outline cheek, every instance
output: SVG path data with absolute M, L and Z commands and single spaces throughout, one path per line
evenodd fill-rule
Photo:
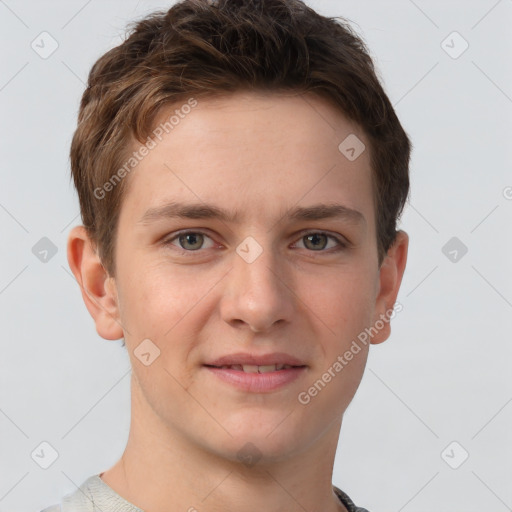
M 175 274 L 171 276 L 157 267 L 153 268 L 146 266 L 144 272 L 124 281 L 121 303 L 121 320 L 126 329 L 126 342 L 130 350 L 134 371 L 147 400 L 152 403 L 156 410 L 165 411 L 165 406 L 156 402 L 162 397 L 175 396 L 177 400 L 186 400 L 186 392 L 192 381 L 189 367 L 182 363 L 188 359 L 190 352 L 198 342 L 197 330 L 201 328 L 197 318 L 198 304 L 205 292 L 197 287 L 193 281 L 181 278 Z M 137 360 L 142 353 L 149 353 L 151 361 L 147 366 Z
M 348 341 L 371 322 L 375 301 L 375 287 L 371 272 L 349 268 L 341 269 L 337 272 L 333 272 L 319 280 L 318 278 L 310 278 L 303 280 L 301 297 L 311 310 L 317 317 L 318 321 L 326 327 L 326 334 L 335 334 L 338 340 Z
M 198 279 L 189 273 L 175 272 L 171 273 L 162 266 L 145 265 L 143 272 L 134 273 L 131 277 L 125 279 L 120 300 L 121 314 L 128 331 L 145 335 L 151 334 L 156 337 L 162 337 L 176 328 L 181 321 L 189 314 L 193 314 L 194 307 L 198 305 L 210 286 L 208 279 Z

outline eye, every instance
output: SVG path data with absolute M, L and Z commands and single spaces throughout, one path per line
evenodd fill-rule
M 311 232 L 305 234 L 301 239 L 306 247 L 306 248 L 311 250 L 315 252 L 320 252 L 325 251 L 328 244 L 328 239 L 334 240 L 336 244 L 334 247 L 334 251 L 329 252 L 336 252 L 337 250 L 341 250 L 347 247 L 347 244 L 343 242 L 340 238 L 321 232 Z M 328 248 L 332 250 L 332 247 Z
M 170 238 L 163 241 L 164 246 L 172 245 L 185 252 L 196 252 L 202 249 L 207 249 L 215 246 L 213 240 L 205 233 L 201 231 L 193 231 L 189 230 L 176 233 Z M 306 249 L 315 252 L 336 252 L 347 248 L 348 244 L 338 237 L 322 232 L 309 232 L 304 234 L 298 243 L 303 242 Z M 329 243 L 329 239 L 335 242 L 334 246 L 328 247 Z M 211 242 L 205 246 L 205 240 Z
M 171 238 L 164 241 L 164 245 L 172 245 L 176 246 L 175 241 L 179 244 L 178 248 L 188 252 L 198 251 L 199 249 L 206 248 L 210 248 L 214 245 L 212 240 L 205 233 L 198 231 L 185 231 L 175 235 Z M 205 239 L 209 239 L 211 243 L 209 247 L 203 247 Z

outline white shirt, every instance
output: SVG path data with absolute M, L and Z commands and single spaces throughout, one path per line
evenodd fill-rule
M 144 512 L 144 511 L 127 501 L 118 494 L 100 478 L 100 473 L 89 477 L 76 491 L 64 496 L 60 505 L 58 504 L 46 508 L 40 512 Z M 355 506 L 351 499 L 341 490 L 334 486 L 332 487 L 340 500 L 349 512 L 368 512 L 366 509 Z

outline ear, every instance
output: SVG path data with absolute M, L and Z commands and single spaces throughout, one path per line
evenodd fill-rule
M 67 253 L 68 262 L 76 280 L 79 284 L 84 302 L 96 325 L 96 330 L 101 337 L 108 340 L 117 340 L 124 336 L 123 329 L 120 322 L 117 291 L 114 278 L 109 276 L 102 264 L 96 250 L 95 244 L 91 240 L 84 226 L 77 226 L 71 230 L 68 238 Z
M 383 342 L 388 339 L 391 333 L 391 327 L 389 318 L 395 304 L 406 265 L 409 241 L 408 235 L 403 231 L 398 231 L 394 243 L 390 248 L 381 265 L 379 273 L 379 290 L 376 298 L 375 311 L 373 326 L 384 324 L 371 339 L 371 344 L 378 344 Z

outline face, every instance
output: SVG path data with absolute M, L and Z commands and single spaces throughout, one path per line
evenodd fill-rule
M 340 143 L 353 133 L 370 148 L 364 133 L 327 102 L 314 96 L 271 95 L 239 93 L 219 99 L 202 100 L 140 162 L 128 180 L 119 221 L 115 254 L 116 274 L 113 283 L 117 313 L 129 352 L 142 409 L 170 433 L 213 453 L 234 459 L 242 446 L 251 441 L 266 458 L 277 460 L 311 447 L 342 417 L 362 378 L 369 345 L 358 342 L 359 350 L 349 361 L 344 356 L 361 333 L 393 306 L 403 270 L 390 263 L 378 264 L 369 149 L 352 162 L 339 149 Z M 161 112 L 156 124 L 169 118 L 176 106 Z M 372 341 L 383 341 L 388 331 Z M 324 384 L 309 392 L 320 379 Z

